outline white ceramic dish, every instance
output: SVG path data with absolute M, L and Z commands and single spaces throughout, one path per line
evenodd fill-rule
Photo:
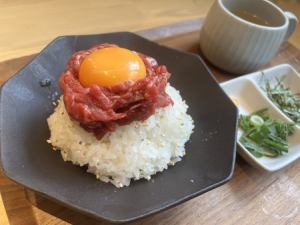
M 221 86 L 226 93 L 239 108 L 239 114 L 249 114 L 262 108 L 267 108 L 270 115 L 275 119 L 286 122 L 292 122 L 292 120 L 288 117 L 268 99 L 263 89 L 264 79 L 268 79 L 272 84 L 278 78 L 280 79 L 284 76 L 283 82 L 285 86 L 290 88 L 293 93 L 300 93 L 300 76 L 293 67 L 287 64 L 283 64 L 274 67 L 256 72 L 225 82 L 221 83 Z M 282 156 L 275 158 L 270 158 L 266 157 L 256 158 L 238 142 L 239 146 L 238 151 L 241 156 L 252 165 L 254 166 L 270 172 L 278 170 L 288 165 L 296 160 L 300 157 L 300 127 L 298 124 L 295 128 L 295 134 L 289 138 L 289 152 Z M 238 141 L 242 132 L 242 131 L 238 130 Z

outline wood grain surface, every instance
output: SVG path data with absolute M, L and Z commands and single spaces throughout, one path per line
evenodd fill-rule
M 214 0 L 150 0 L 103 0 L 99 1 L 95 0 L 33 0 L 0 0 L 0 61 L 11 59 L 36 53 L 40 51 L 43 47 L 57 36 L 71 34 L 79 34 L 98 33 L 127 30 L 128 31 L 135 31 L 178 22 L 204 16 L 207 12 L 213 1 Z M 296 0 L 271 0 L 284 9 L 294 12 L 300 19 L 300 1 Z M 300 48 L 300 28 L 299 25 L 294 35 L 290 39 L 291 43 Z
M 262 172 L 250 166 L 242 159 L 238 156 L 233 178 L 230 182 L 220 187 L 171 209 L 147 218 L 129 224 L 136 225 L 140 224 L 147 225 L 151 225 L 155 224 L 164 225 L 174 224 L 181 225 L 188 224 L 192 225 L 205 224 L 267 224 L 300 224 L 300 162 L 298 161 L 280 171 L 273 173 Z M 89 225 L 106 225 L 108 223 L 95 220 L 37 195 L 6 178 L 3 174 L 0 174 L 0 191 L 2 195 L 3 201 L 10 225 L 64 225 L 68 224 Z M 150 37 L 161 44 L 187 51 L 199 53 L 198 42 L 199 30 L 202 23 L 202 19 L 198 19 L 185 23 L 140 32 L 141 35 Z M 281 63 L 290 63 L 300 72 L 300 51 L 289 43 L 284 43 L 279 52 L 267 66 L 275 65 Z M 0 63 L 1 83 L 9 77 L 34 57 L 34 55 L 32 55 Z M 234 77 L 231 75 L 220 71 L 210 66 L 213 72 L 219 81 L 227 80 Z M 7 224 L 1 217 L 3 214 L 0 200 L 0 225 Z M 31 205 L 28 200 L 34 203 L 37 207 Z
M 205 15 L 213 0 L 187 0 L 183 1 L 179 0 L 125 0 L 103 0 L 99 1 L 95 0 L 42 0 L 0 0 L 0 25 L 1 29 L 0 42 L 0 61 L 11 59 L 36 53 L 40 51 L 45 45 L 58 36 L 70 34 L 83 34 L 100 33 L 118 31 L 135 31 L 191 19 Z
M 10 224 L 9 223 L 6 212 L 4 206 L 2 196 L 0 193 L 0 218 L 1 224 L 8 225 L 6 224 Z

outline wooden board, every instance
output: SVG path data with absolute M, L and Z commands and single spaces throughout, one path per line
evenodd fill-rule
M 232 180 L 228 183 L 203 195 L 193 199 L 176 207 L 130 224 L 141 224 L 147 225 L 158 224 L 268 224 L 300 224 L 300 172 L 300 161 L 297 161 L 283 170 L 273 173 L 268 173 L 259 171 L 253 168 L 240 158 L 238 156 L 236 164 L 235 172 Z M 89 224 L 95 224 L 100 225 L 109 223 L 97 221 L 44 198 L 40 197 L 9 180 L 4 175 L 0 174 L 0 189 L 8 218 L 11 225 L 24 225 L 47 224 L 49 225 L 76 224 L 84 225 Z M 199 19 L 182 23 L 139 32 L 142 35 L 165 45 L 185 51 L 199 53 L 198 41 L 199 35 L 199 31 L 203 21 L 202 19 Z M 288 43 L 284 43 L 278 53 L 266 67 L 283 63 L 288 63 L 292 65 L 300 72 L 300 51 L 292 45 Z M 34 55 L 24 57 L 0 63 L 0 83 L 2 83 L 34 57 Z M 235 77 L 227 73 L 218 70 L 210 65 L 213 72 L 218 81 L 226 80 Z M 27 199 L 33 201 L 38 207 L 32 206 Z M 4 212 L 0 211 L 0 219 Z M 4 222 L 1 219 L 0 224 Z
M 48 43 L 57 36 L 77 34 L 88 34 L 104 32 L 129 31 L 136 31 L 160 26 L 196 18 L 204 15 L 215 0 L 162 0 L 145 1 L 129 0 L 63 0 L 0 0 L 0 25 L 1 29 L 0 46 L 0 60 L 2 61 L 32 54 L 38 52 Z

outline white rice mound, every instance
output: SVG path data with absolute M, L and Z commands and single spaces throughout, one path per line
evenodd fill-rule
M 143 178 L 149 179 L 153 175 L 168 168 L 168 165 L 173 165 L 180 160 L 185 154 L 185 150 L 184 145 L 189 139 L 194 127 L 192 118 L 187 113 L 188 106 L 182 99 L 179 92 L 168 84 L 166 91 L 174 101 L 174 105 L 158 109 L 155 114 L 143 122 L 137 121 L 125 126 L 120 126 L 113 132 L 106 134 L 101 140 L 97 140 L 93 134 L 86 131 L 80 127 L 78 123 L 70 119 L 65 109 L 62 97 L 59 101 L 54 113 L 47 120 L 51 132 L 51 136 L 48 142 L 52 144 L 54 150 L 60 150 L 62 156 L 65 161 L 70 161 L 75 164 L 81 166 L 88 165 L 88 172 L 95 174 L 98 179 L 105 182 L 110 182 L 117 187 L 129 186 L 131 179 L 137 180 Z

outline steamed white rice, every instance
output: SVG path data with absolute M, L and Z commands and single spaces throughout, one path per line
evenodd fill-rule
M 97 140 L 93 134 L 86 132 L 76 121 L 71 121 L 66 111 L 62 100 L 59 101 L 54 113 L 48 119 L 48 124 L 51 132 L 51 136 L 48 142 L 52 144 L 54 150 L 60 150 L 62 156 L 65 161 L 70 161 L 77 165 L 83 166 L 88 165 L 88 172 L 95 174 L 98 179 L 105 182 L 110 182 L 118 187 L 128 186 L 131 179 L 137 180 L 143 178 L 150 179 L 151 175 L 161 171 L 181 160 L 181 157 L 185 155 L 184 143 L 188 141 L 194 127 L 192 118 L 187 113 L 187 106 L 176 89 L 168 85 L 166 90 L 174 102 L 174 104 L 164 108 L 157 109 L 155 114 L 143 122 L 133 122 L 128 125 L 118 127 L 114 132 L 106 134 L 101 140 Z

